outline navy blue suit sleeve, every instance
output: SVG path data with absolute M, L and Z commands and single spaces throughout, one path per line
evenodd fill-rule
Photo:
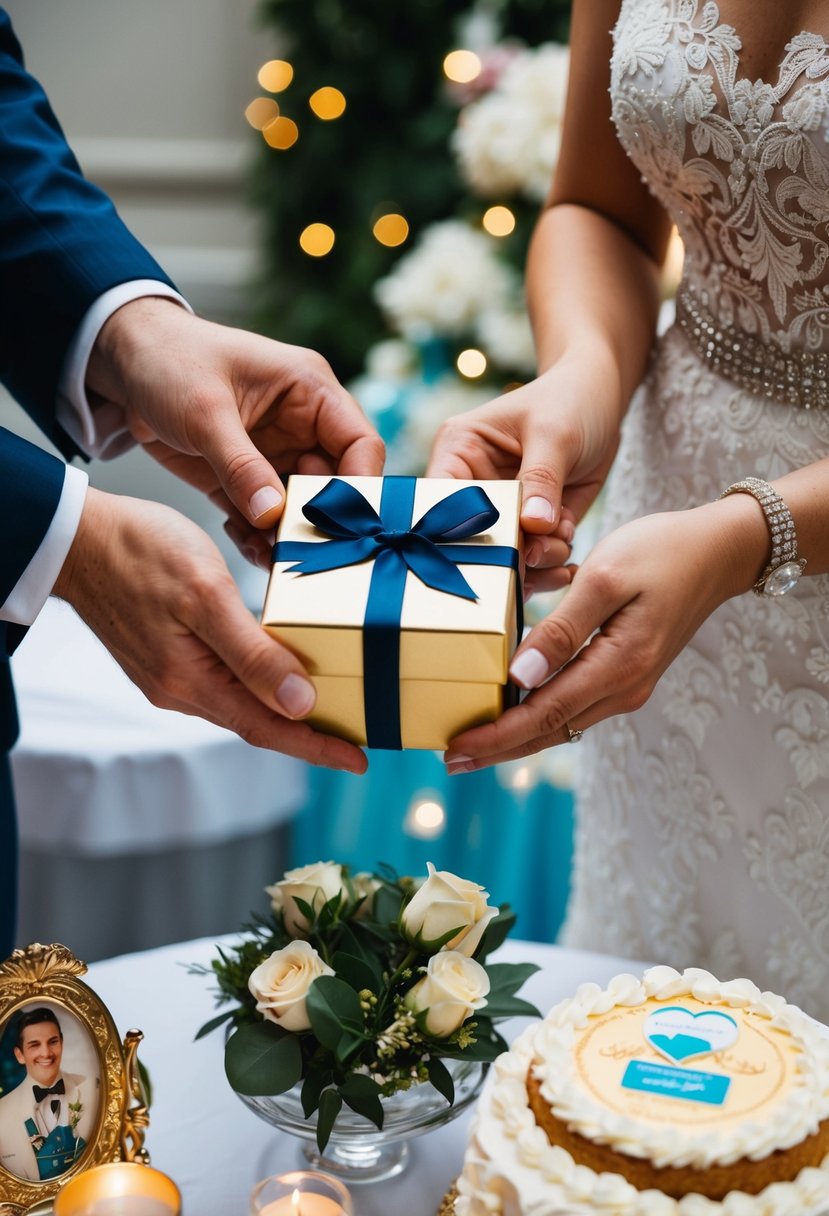
M 0 533 L 0 604 L 3 604 L 36 553 L 50 525 L 61 496 L 65 475 L 65 465 L 51 454 L 0 427 L 0 518 L 5 522 Z M 24 635 L 26 628 L 0 620 L 0 752 L 10 747 L 17 733 L 17 720 L 7 660 Z
M 76 447 L 55 420 L 56 392 L 65 355 L 81 320 L 97 297 L 121 283 L 143 278 L 171 281 L 124 225 L 106 195 L 85 179 L 39 84 L 24 69 L 21 50 L 5 11 L 0 8 L 0 380 L 66 457 L 78 454 Z

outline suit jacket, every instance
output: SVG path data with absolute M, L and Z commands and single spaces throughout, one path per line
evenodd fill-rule
M 67 459 L 80 453 L 55 418 L 57 389 L 65 356 L 80 322 L 93 302 L 108 289 L 135 279 L 155 279 L 171 285 L 165 273 L 124 226 L 107 196 L 85 179 L 40 86 L 24 69 L 21 49 L 4 9 L 0 9 L 0 380 Z M 0 605 L 4 601 L 42 542 L 59 500 L 64 476 L 60 461 L 0 428 Z M 0 750 L 8 749 L 17 734 L 8 658 L 25 631 L 0 621 Z
M 0 1100 L 0 1164 L 17 1178 L 32 1181 L 40 1181 L 36 1158 L 25 1123 L 34 1116 L 35 1105 L 31 1082 L 27 1076 L 16 1088 Z M 66 1112 L 68 1103 L 81 1102 L 80 1118 L 74 1134 L 89 1144 L 94 1136 L 98 1118 L 99 1092 L 97 1079 L 91 1079 L 76 1074 L 62 1073 L 65 1084 L 63 1123 L 69 1121 Z

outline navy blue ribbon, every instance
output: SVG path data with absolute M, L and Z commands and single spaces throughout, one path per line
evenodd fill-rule
M 334 478 L 302 508 L 307 519 L 330 538 L 328 542 L 278 541 L 273 548 L 273 561 L 295 561 L 287 570 L 305 575 L 374 560 L 363 632 L 364 696 L 368 747 L 401 750 L 399 691 L 400 679 L 400 619 L 407 576 L 410 571 L 432 589 L 468 599 L 478 599 L 456 563 L 509 567 L 519 573 L 518 551 L 510 546 L 465 545 L 456 543 L 492 528 L 500 514 L 480 486 L 468 486 L 453 493 L 428 510 L 413 526 L 412 521 L 416 479 L 412 477 L 385 477 L 383 483 L 379 515 L 359 491 L 346 482 Z M 516 576 L 518 629 L 521 634 L 521 595 Z

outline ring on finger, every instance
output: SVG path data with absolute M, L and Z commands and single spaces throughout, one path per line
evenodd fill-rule
M 584 732 L 583 730 L 571 728 L 567 723 L 564 724 L 568 735 L 567 741 L 570 743 L 576 743 L 582 739 Z

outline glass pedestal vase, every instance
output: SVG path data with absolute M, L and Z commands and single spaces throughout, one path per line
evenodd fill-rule
M 382 1129 L 344 1105 L 337 1117 L 328 1144 L 321 1154 L 316 1144 L 316 1113 L 306 1120 L 302 1107 L 299 1084 L 284 1094 L 272 1097 L 259 1097 L 237 1094 L 242 1102 L 261 1118 L 283 1132 L 298 1137 L 302 1142 L 302 1154 L 314 1168 L 341 1177 L 348 1185 L 393 1177 L 405 1169 L 409 1156 L 408 1140 L 450 1122 L 464 1111 L 479 1095 L 487 1066 L 475 1061 L 445 1060 L 456 1087 L 453 1106 L 429 1083 L 418 1083 L 409 1089 L 381 1099 L 384 1110 L 384 1124 Z

